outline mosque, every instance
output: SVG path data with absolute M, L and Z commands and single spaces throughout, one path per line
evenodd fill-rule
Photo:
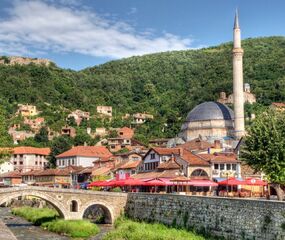
M 238 140 L 245 134 L 244 111 L 244 101 L 243 78 L 243 50 L 241 46 L 241 36 L 238 18 L 238 14 L 236 13 L 234 22 L 233 35 L 233 48 L 232 52 L 233 58 L 233 99 L 234 111 L 224 104 L 220 102 L 205 102 L 198 105 L 191 111 L 188 114 L 186 120 L 182 126 L 179 136 L 185 141 L 189 141 L 196 138 L 201 138 L 205 140 L 212 141 L 217 139 L 222 140 L 231 139 Z

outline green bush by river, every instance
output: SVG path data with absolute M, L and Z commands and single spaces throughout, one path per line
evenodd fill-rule
M 107 234 L 102 240 L 205 240 L 206 238 L 191 232 L 185 230 L 168 227 L 162 224 L 153 223 L 137 222 L 133 221 L 122 217 L 117 220 L 115 224 L 115 229 Z
M 42 208 L 38 209 L 39 208 L 25 207 L 20 207 L 18 208 L 13 208 L 12 211 L 13 214 L 24 218 L 29 221 L 33 223 L 34 225 L 39 226 L 43 223 L 46 222 L 51 221 L 55 219 L 59 216 L 57 212 L 53 209 L 46 208 Z
M 18 208 L 11 209 L 13 214 L 22 217 L 38 226 L 41 225 L 43 228 L 53 232 L 66 235 L 73 238 L 87 238 L 91 236 L 96 235 L 100 230 L 97 225 L 94 224 L 89 221 L 85 220 L 69 220 L 57 219 L 59 215 L 55 210 L 47 208 L 38 209 L 30 207 L 22 207 Z

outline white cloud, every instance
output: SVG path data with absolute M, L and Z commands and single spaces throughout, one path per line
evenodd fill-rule
M 9 9 L 7 18 L 0 20 L 0 52 L 7 54 L 32 54 L 39 51 L 68 52 L 79 53 L 94 56 L 117 58 L 171 50 L 180 50 L 189 48 L 192 41 L 190 38 L 183 38 L 169 33 L 165 33 L 159 37 L 155 37 L 151 34 L 144 32 L 139 33 L 131 26 L 127 23 L 122 21 L 115 22 L 99 16 L 92 10 L 85 8 L 75 7 L 70 5 L 54 4 L 55 0 L 35 1 L 22 1 L 14 1 L 13 7 Z

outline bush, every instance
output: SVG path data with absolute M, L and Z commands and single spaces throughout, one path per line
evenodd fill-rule
M 151 240 L 183 240 L 187 239 L 196 240 L 205 240 L 205 238 L 194 233 L 181 229 L 177 229 L 168 227 L 162 224 L 158 224 L 156 223 L 152 224 L 143 222 L 135 222 L 131 220 L 121 217 L 115 223 L 115 230 L 107 234 L 102 240 L 123 240 L 121 239 L 136 240 L 142 239 Z
M 53 232 L 62 234 L 63 233 L 68 236 L 74 238 L 87 238 L 93 235 L 96 235 L 100 230 L 97 225 L 94 224 L 89 221 L 85 220 L 55 220 L 51 222 L 42 223 L 42 227 L 48 230 Z
M 39 209 L 30 207 L 22 207 L 18 208 L 13 208 L 12 211 L 13 214 L 18 216 L 22 217 L 31 222 L 35 225 L 38 226 L 45 222 L 51 221 L 57 218 L 59 215 L 56 210 L 47 208 L 43 208 Z
M 113 192 L 122 192 L 122 189 L 120 187 L 116 187 L 110 190 Z

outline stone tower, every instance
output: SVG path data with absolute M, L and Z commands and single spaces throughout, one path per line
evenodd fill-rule
M 232 52 L 233 54 L 233 84 L 234 106 L 234 134 L 237 139 L 240 139 L 245 134 L 244 113 L 244 105 L 243 82 L 243 50 L 241 47 L 241 36 L 238 18 L 238 12 L 236 11 L 234 24 L 233 35 L 233 42 L 234 44 Z

